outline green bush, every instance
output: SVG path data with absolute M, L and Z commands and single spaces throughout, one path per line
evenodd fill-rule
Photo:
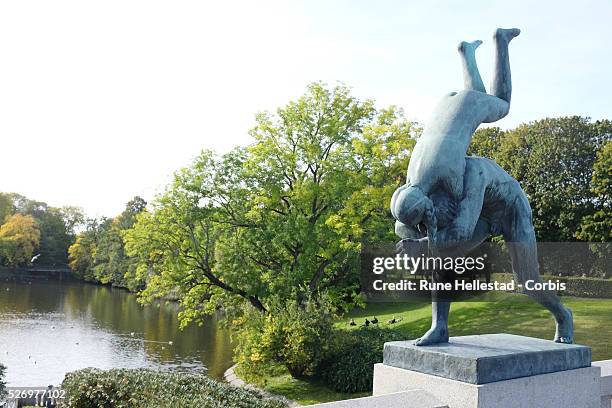
M 236 341 L 235 358 L 242 371 L 247 373 L 260 371 L 273 362 L 281 363 L 286 367 L 292 376 L 297 378 L 314 375 L 318 366 L 328 351 L 333 329 L 333 316 L 326 304 L 312 301 L 308 301 L 302 305 L 292 302 L 270 306 L 268 311 L 265 315 L 255 311 L 247 312 L 244 317 L 233 322 L 237 332 Z
M 586 277 L 567 276 L 557 277 L 545 276 L 544 279 L 557 280 L 566 283 L 566 290 L 558 293 L 561 295 L 591 298 L 612 298 L 612 280 L 608 279 L 602 279 Z
M 571 296 L 587 298 L 595 298 L 612 299 L 612 279 L 605 279 L 589 277 L 569 276 L 555 276 L 545 275 L 541 277 L 545 281 L 551 280 L 552 282 L 558 281 L 566 284 L 566 290 L 556 292 L 561 296 Z M 500 282 L 510 282 L 513 278 L 512 274 L 494 274 L 492 280 Z M 519 292 L 518 288 L 516 291 Z
M 214 380 L 204 375 L 178 373 L 158 372 L 142 369 L 131 370 L 119 369 L 104 371 L 93 369 L 86 369 L 67 374 L 62 384 L 67 394 L 66 406 L 70 408 L 142 408 L 146 407 L 167 408 L 184 407 L 213 408 L 279 408 L 287 406 L 279 401 L 263 400 L 261 395 L 254 391 L 235 387 Z
M 335 333 L 332 348 L 319 367 L 320 376 L 327 386 L 335 391 L 349 393 L 371 391 L 373 382 L 373 364 L 382 362 L 384 343 L 390 341 L 405 340 L 405 335 L 390 329 L 375 328 L 361 328 L 355 331 L 339 330 Z

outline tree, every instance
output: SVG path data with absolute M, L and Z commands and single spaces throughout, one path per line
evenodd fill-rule
M 90 219 L 86 224 L 85 230 L 78 235 L 74 243 L 69 248 L 69 266 L 79 278 L 88 281 L 96 281 L 94 271 L 95 259 L 97 247 L 97 238 L 99 227 L 98 220 L 94 219 Z
M 592 214 L 585 216 L 581 222 L 581 228 L 577 233 L 578 238 L 586 241 L 597 242 L 608 242 L 612 241 L 612 141 L 607 141 L 599 151 L 593 167 L 593 173 L 591 183 L 591 190 L 595 197 L 595 203 L 596 211 Z
M 14 214 L 8 218 L 6 222 L 0 227 L 0 255 L 4 264 L 10 266 L 16 266 L 25 265 L 29 263 L 40 242 L 40 231 L 36 222 L 32 216 L 19 214 Z
M 499 151 L 502 141 L 507 134 L 498 127 L 490 127 L 488 128 L 481 128 L 476 131 L 473 136 L 472 141 L 468 149 L 468 155 L 471 155 L 495 159 Z
M 48 207 L 45 206 L 44 210 L 33 212 L 34 217 L 37 219 L 41 233 L 40 246 L 39 251 L 41 255 L 37 262 L 39 264 L 53 266 L 65 266 L 68 262 L 68 249 L 74 241 L 74 237 L 66 224 L 63 213 L 60 208 Z
M 183 310 L 181 317 L 183 324 L 199 319 L 222 304 L 229 310 L 245 301 L 264 314 L 271 300 L 293 299 L 298 304 L 325 294 L 336 307 L 349 305 L 358 291 L 358 258 L 361 245 L 393 239 L 393 224 L 389 218 L 388 206 L 393 190 L 403 182 L 410 149 L 419 130 L 403 118 L 401 111 L 391 108 L 377 112 L 372 101 L 358 101 L 344 85 L 329 89 L 320 84 L 311 84 L 304 96 L 280 109 L 275 114 L 263 113 L 257 116 L 257 124 L 250 133 L 256 141 L 246 149 L 237 149 L 220 157 L 204 151 L 191 166 L 176 173 L 174 181 L 153 204 L 152 212 L 140 214 L 134 227 L 125 234 L 127 254 L 138 258 L 140 276 L 148 276 L 147 287 L 140 295 L 144 302 L 173 293 L 180 297 Z
M 125 273 L 125 256 L 123 250 L 123 244 L 118 219 L 105 219 L 100 225 L 94 260 L 94 265 L 93 269 L 96 280 L 104 284 L 114 284 L 118 286 L 123 286 L 123 276 Z
M 14 208 L 12 199 L 10 194 L 4 193 L 0 193 L 0 225 L 4 223 L 8 216 L 12 215 L 14 212 Z
M 576 233 L 580 228 L 583 218 L 594 213 L 598 200 L 590 187 L 596 153 L 601 145 L 612 138 L 612 122 L 608 121 L 591 122 L 588 118 L 575 116 L 541 120 L 521 125 L 514 130 L 502 131 L 496 128 L 482 129 L 476 132 L 470 152 L 493 159 L 520 182 L 528 196 L 533 210 L 533 221 L 538 241 L 571 241 L 576 239 Z
M 145 210 L 146 202 L 141 197 L 136 197 L 126 204 L 126 209 L 118 216 L 112 219 L 106 218 L 89 221 L 84 231 L 77 236 L 74 244 L 70 246 L 69 251 L 70 266 L 82 279 L 125 287 L 136 290 L 141 288 L 141 282 L 136 280 L 135 273 L 136 267 L 135 260 L 131 259 L 125 254 L 123 240 L 124 231 L 132 227 L 136 219 L 137 214 Z
M 35 263 L 52 266 L 56 265 L 60 266 L 67 264 L 68 248 L 74 242 L 76 229 L 83 221 L 84 217 L 81 209 L 74 207 L 67 207 L 57 208 L 49 206 L 44 202 L 32 200 L 22 195 L 14 193 L 1 193 L 0 198 L 0 217 L 5 217 L 13 213 L 32 216 L 37 222 L 41 232 L 39 248 L 40 256 Z
M 74 244 L 69 247 L 69 266 L 76 274 L 79 278 L 88 281 L 94 281 L 93 266 L 93 256 L 95 253 L 95 242 L 92 238 L 92 234 L 84 233 L 78 236 Z
M 70 236 L 76 237 L 77 229 L 81 226 L 85 224 L 85 215 L 83 209 L 79 207 L 71 206 L 64 206 L 59 209 L 59 213 L 63 221 L 67 231 Z

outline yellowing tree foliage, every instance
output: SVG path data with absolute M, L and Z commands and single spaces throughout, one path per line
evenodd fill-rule
M 11 266 L 17 266 L 29 263 L 35 251 L 38 247 L 40 243 L 40 230 L 34 218 L 29 215 L 15 214 L 7 218 L 6 222 L 0 227 L 0 257 L 3 258 L 4 264 Z

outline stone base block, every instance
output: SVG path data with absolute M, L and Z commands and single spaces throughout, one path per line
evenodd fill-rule
M 593 366 L 599 367 L 601 370 L 601 408 L 612 408 L 612 360 L 605 360 L 603 361 L 593 362 Z
M 577 369 L 591 366 L 591 349 L 586 346 L 574 344 L 562 344 L 547 340 L 501 333 L 453 337 L 448 342 L 427 346 L 416 346 L 414 341 L 385 342 L 383 354 L 383 364 L 395 367 L 424 373 L 473 384 L 482 384 L 555 372 Z
M 599 367 L 588 367 L 512 379 L 482 384 L 472 384 L 410 370 L 380 364 L 376 364 L 374 370 L 373 395 L 383 395 L 408 390 L 421 389 L 432 395 L 452 408 L 601 408 L 601 388 L 600 381 L 601 371 Z
M 384 395 L 367 397 L 335 402 L 312 405 L 311 408 L 402 408 L 450 408 L 429 394 L 422 390 L 407 391 Z

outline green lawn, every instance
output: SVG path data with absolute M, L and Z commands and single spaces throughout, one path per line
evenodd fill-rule
M 554 320 L 548 311 L 525 296 L 514 294 L 498 296 L 493 301 L 462 302 L 454 303 L 451 308 L 449 332 L 451 336 L 492 333 L 508 333 L 553 340 L 555 330 Z M 563 297 L 563 302 L 573 310 L 575 324 L 575 342 L 590 346 L 593 350 L 593 361 L 612 359 L 612 299 L 591 299 L 568 297 Z M 369 304 L 366 309 L 357 310 L 350 314 L 359 325 L 367 318 L 377 317 L 383 327 L 392 327 L 406 334 L 406 339 L 413 339 L 422 335 L 431 325 L 431 309 L 429 304 Z M 393 325 L 385 323 L 394 317 L 402 320 Z M 346 321 L 338 323 L 339 327 L 350 328 Z
M 281 395 L 302 405 L 310 405 L 320 403 L 336 401 L 366 396 L 370 393 L 359 393 L 355 394 L 339 393 L 330 389 L 314 380 L 297 379 L 292 377 L 284 367 L 280 366 L 276 366 L 270 369 L 274 374 L 267 373 L 257 378 L 248 378 L 248 380 L 256 385 L 260 388 L 277 395 Z M 240 370 L 237 370 L 237 374 L 241 375 Z
M 450 336 L 492 333 L 510 333 L 552 340 L 555 330 L 554 320 L 548 311 L 525 296 L 514 294 L 505 294 L 485 297 L 481 296 L 470 302 L 457 302 L 452 305 L 450 319 Z M 592 299 L 563 297 L 563 302 L 573 310 L 575 323 L 575 342 L 590 346 L 593 350 L 593 361 L 612 359 L 612 299 Z M 365 309 L 355 310 L 336 325 L 340 328 L 353 329 L 347 322 L 353 317 L 358 325 L 363 324 L 365 318 L 377 317 L 382 327 L 391 327 L 404 333 L 407 339 L 417 338 L 429 328 L 431 321 L 431 308 L 429 303 L 377 303 L 368 305 Z M 304 405 L 363 396 L 336 393 L 315 382 L 294 379 L 287 373 L 278 369 L 276 374 L 258 381 L 259 385 L 273 393 L 283 395 Z M 388 325 L 387 321 L 395 317 L 400 322 Z

